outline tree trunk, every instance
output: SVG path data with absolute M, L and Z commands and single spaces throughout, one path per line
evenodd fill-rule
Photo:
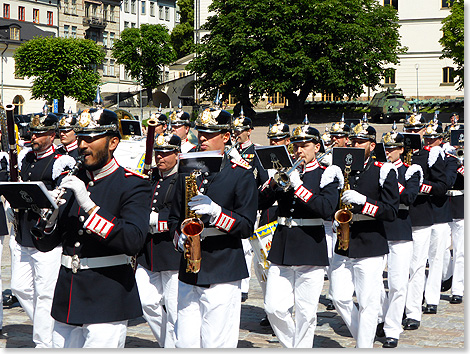
M 63 96 L 59 99 L 58 104 L 58 113 L 65 113 L 64 107 L 65 103 L 65 96 Z
M 233 112 L 234 116 L 235 117 L 239 116 L 241 110 L 241 106 L 243 107 L 244 115 L 244 116 L 250 118 L 253 122 L 257 113 L 253 110 L 253 106 L 250 99 L 249 92 L 250 91 L 244 91 L 242 95 L 239 102 L 235 105 Z
M 147 103 L 148 107 L 151 107 L 155 106 L 153 104 L 153 95 L 152 93 L 153 89 L 151 88 L 146 88 L 146 90 L 148 101 Z
M 288 100 L 288 107 L 291 111 L 291 117 L 294 122 L 299 124 L 304 121 L 305 115 L 305 110 L 304 105 L 305 101 L 308 96 L 309 92 L 306 90 L 301 90 L 298 96 L 294 93 L 286 94 L 285 96 Z

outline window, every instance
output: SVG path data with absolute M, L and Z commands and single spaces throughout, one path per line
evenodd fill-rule
M 180 22 L 180 18 L 181 16 L 179 11 L 175 11 L 175 22 Z
M 108 21 L 108 5 L 104 4 L 103 5 L 103 19 L 104 21 Z
M 146 14 L 146 3 L 145 1 L 141 1 L 141 14 L 144 15 Z
M 64 14 L 68 14 L 69 12 L 69 2 L 68 0 L 64 0 Z
M 124 12 L 127 13 L 129 12 L 129 0 L 124 0 Z
M 69 38 L 69 27 L 71 26 L 67 25 L 64 25 L 64 38 Z
M 445 84 L 454 84 L 454 69 L 451 67 L 447 67 L 443 68 L 443 79 L 442 83 Z
M 17 27 L 10 27 L 10 39 L 13 40 L 20 40 L 20 29 Z
M 76 0 L 71 0 L 72 8 L 72 14 L 76 15 L 77 13 Z
M 104 59 L 103 66 L 103 76 L 107 76 L 108 74 L 108 59 Z
M 95 4 L 93 4 L 92 7 L 92 16 L 94 17 L 98 16 L 97 15 L 98 6 Z
M 165 7 L 165 20 L 168 21 L 170 20 L 169 13 L 169 7 Z
M 390 5 L 394 7 L 396 11 L 397 10 L 398 12 L 398 0 L 384 0 L 384 6 L 386 5 Z
M 111 59 L 110 61 L 109 72 L 109 76 L 115 76 L 115 60 Z
M 53 12 L 49 11 L 47 11 L 47 24 L 51 26 L 53 25 Z
M 39 23 L 39 9 L 33 9 L 33 22 L 35 23 Z
M 131 0 L 131 12 L 132 14 L 136 14 L 136 0 Z
M 124 21 L 124 26 L 125 30 L 127 28 L 129 28 L 129 22 L 128 21 Z
M 88 37 L 96 43 L 98 41 L 98 37 L 97 32 L 93 31 L 90 31 L 89 34 L 90 37 Z
M 136 27 L 136 23 L 133 23 L 132 21 L 131 26 L 133 28 L 135 28 Z
M 110 6 L 110 19 L 108 19 L 112 22 L 116 21 L 115 20 L 115 16 L 114 12 L 115 10 L 115 6 Z
M 25 7 L 19 6 L 18 9 L 18 19 L 21 21 L 25 21 Z
M 109 48 L 112 49 L 114 44 L 114 35 L 115 35 L 112 31 L 110 34 L 110 39 Z
M 103 34 L 103 46 L 106 48 L 108 45 L 108 32 L 104 31 Z
M 23 97 L 16 95 L 13 100 L 14 110 L 14 114 L 23 114 L 23 106 L 25 101 Z
M 85 17 L 89 17 L 90 15 L 90 5 L 91 7 L 90 3 L 85 3 Z
M 268 101 L 271 100 L 273 104 L 285 104 L 285 99 L 280 93 L 276 93 L 274 96 L 270 96 L 268 97 Z
M 155 15 L 155 9 L 154 2 L 150 2 L 150 16 L 154 17 Z
M 442 8 L 449 8 L 453 5 L 454 1 L 455 0 L 442 0 Z
M 159 6 L 159 19 L 162 20 L 164 19 L 163 14 L 163 6 Z
M 386 69 L 385 72 L 384 83 L 387 85 L 394 85 L 395 83 L 395 73 L 396 73 L 395 69 L 389 68 L 390 69 Z
M 77 38 L 77 28 L 76 26 L 72 26 L 71 35 L 72 38 Z
M 129 75 L 128 71 L 124 70 L 124 80 L 129 80 L 130 78 L 129 79 Z
M 10 5 L 8 4 L 4 4 L 3 7 L 3 18 L 9 19 L 10 17 Z

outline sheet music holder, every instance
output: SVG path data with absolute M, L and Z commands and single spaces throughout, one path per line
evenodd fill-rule
M 458 129 L 454 130 L 450 130 L 450 145 L 455 146 L 464 146 L 464 129 Z
M 140 136 L 142 136 L 142 131 L 141 122 L 138 120 L 127 120 L 121 119 L 120 123 L 123 135 Z
M 179 164 L 178 169 L 178 173 L 191 173 L 195 170 L 199 170 L 201 173 L 208 172 L 210 173 L 219 172 L 222 162 L 223 156 L 220 151 L 215 151 L 194 152 L 186 153 L 180 153 L 178 156 Z
M 412 150 L 416 150 L 414 149 L 421 150 L 422 148 L 422 140 L 420 134 L 416 133 L 402 133 L 404 137 L 404 145 L 405 151 Z
M 275 170 L 287 169 L 293 166 L 293 163 L 285 145 L 278 145 L 276 146 L 255 146 L 255 153 L 259 160 L 262 166 L 265 170 L 270 169 L 277 169 Z
M 10 204 L 13 209 L 31 209 L 35 211 L 38 211 L 43 208 L 52 209 L 58 209 L 57 205 L 50 195 L 46 187 L 42 181 L 31 181 L 29 182 L 0 182 L 0 192 Z
M 350 165 L 351 171 L 361 171 L 364 169 L 365 149 L 361 148 L 343 147 L 333 147 L 332 160 L 333 165 L 339 166 L 343 172 L 346 165 Z
M 373 151 L 376 158 L 376 161 L 383 162 L 387 162 L 387 158 L 385 150 L 385 147 L 383 143 L 376 143 L 376 145 Z

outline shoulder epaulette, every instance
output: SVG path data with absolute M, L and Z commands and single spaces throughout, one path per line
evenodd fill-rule
M 319 167 L 324 170 L 328 167 L 321 165 Z
M 423 149 L 427 151 L 430 151 L 431 150 L 431 146 L 428 145 L 423 148 Z
M 54 159 L 57 159 L 63 155 L 61 154 L 56 154 L 55 156 L 54 154 Z
M 242 167 L 248 170 L 249 169 L 251 169 L 251 166 L 246 160 L 242 159 L 234 160 L 236 159 L 231 159 L 232 164 L 233 162 L 232 168 L 235 168 L 236 166 L 237 165 Z
M 375 161 L 374 160 L 374 165 L 380 167 L 382 167 L 384 163 L 383 162 Z
M 412 166 L 411 165 L 403 162 L 403 165 L 408 168 L 408 167 Z
M 148 176 L 141 173 L 137 171 L 124 167 L 123 168 L 125 171 L 125 177 L 129 177 L 133 175 L 144 179 L 148 179 L 149 178 Z

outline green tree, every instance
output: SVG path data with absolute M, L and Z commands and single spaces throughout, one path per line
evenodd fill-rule
M 33 83 L 31 88 L 32 98 L 38 99 L 42 98 L 48 100 L 59 99 L 59 112 L 64 112 L 64 96 L 71 97 L 81 102 L 92 102 L 97 88 L 100 82 L 100 76 L 92 68 L 102 64 L 105 54 L 101 47 L 91 40 L 70 38 L 50 37 L 37 37 L 24 43 L 15 51 L 14 58 L 16 67 L 15 74 L 22 77 L 33 78 Z
M 172 63 L 176 58 L 176 54 L 170 42 L 170 36 L 166 27 L 162 25 L 158 25 L 142 24 L 140 28 L 128 28 L 121 32 L 121 38 L 115 41 L 113 47 L 112 54 L 118 64 L 124 65 L 126 71 L 146 89 L 149 105 L 152 106 L 152 90 L 161 83 L 165 65 Z
M 450 10 L 450 15 L 445 18 L 442 22 L 443 26 L 441 29 L 443 34 L 439 42 L 443 47 L 443 54 L 440 58 L 451 58 L 457 66 L 457 68 L 454 72 L 457 77 L 458 90 L 462 90 L 464 87 L 464 0 L 455 0 Z
M 302 120 L 304 103 L 310 93 L 332 92 L 335 96 L 346 96 L 351 99 L 361 95 L 364 86 L 373 87 L 380 84 L 386 65 L 398 63 L 398 55 L 406 49 L 400 48 L 397 12 L 390 6 L 382 6 L 375 0 L 213 0 L 210 10 L 216 13 L 208 19 L 205 28 L 211 32 L 203 38 L 201 45 L 196 48 L 197 56 L 188 68 L 199 75 L 197 84 L 201 91 L 213 94 L 219 86 L 224 95 L 233 94 L 245 106 L 250 95 L 256 101 L 262 94 L 280 92 L 287 98 L 294 117 Z
M 194 4 L 194 0 L 178 0 L 177 3 L 179 7 L 180 19 L 180 23 L 174 27 L 171 33 L 171 42 L 177 54 L 177 57 L 180 58 L 193 52 L 194 50 L 194 10 L 193 6 Z

